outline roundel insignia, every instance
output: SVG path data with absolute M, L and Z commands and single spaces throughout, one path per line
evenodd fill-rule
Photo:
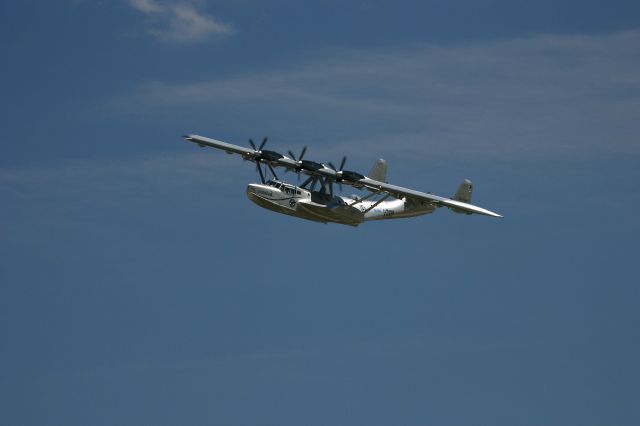
M 290 199 L 289 203 L 292 208 L 295 207 L 296 203 L 296 200 L 292 198 L 293 199 Z

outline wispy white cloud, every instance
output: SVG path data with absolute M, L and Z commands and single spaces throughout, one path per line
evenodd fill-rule
M 444 153 L 449 157 L 503 156 L 584 152 L 598 150 L 638 153 L 637 135 L 640 131 L 640 79 L 637 71 L 640 67 L 637 47 L 640 43 L 640 30 L 620 33 L 595 36 L 544 35 L 510 40 L 448 46 L 420 45 L 391 50 L 333 51 L 300 64 L 256 74 L 183 83 L 159 82 L 146 84 L 134 93 L 117 101 L 118 107 L 151 113 L 161 110 L 183 114 L 187 111 L 214 117 L 241 110 L 244 117 L 255 117 L 251 128 L 260 128 L 259 119 L 266 123 L 286 121 L 287 130 L 293 139 L 308 140 L 312 137 L 336 141 L 342 151 L 350 146 L 367 147 L 383 155 L 400 151 L 425 155 Z
M 149 34 L 161 40 L 170 42 L 185 43 L 202 41 L 214 36 L 218 37 L 231 35 L 234 31 L 232 26 L 222 22 L 216 18 L 201 11 L 198 6 L 202 3 L 185 0 L 180 1 L 158 0 L 127 0 L 129 5 L 146 16 Z
M 156 0 L 129 0 L 129 4 L 136 9 L 146 14 L 159 13 L 164 9 Z

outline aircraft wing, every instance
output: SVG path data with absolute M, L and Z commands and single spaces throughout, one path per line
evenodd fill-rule
M 202 147 L 206 146 L 219 149 L 229 154 L 240 154 L 245 160 L 266 162 L 274 166 L 279 166 L 295 170 L 298 164 L 297 162 L 277 152 L 261 149 L 264 145 L 265 139 L 260 147 L 254 150 L 253 148 L 236 145 L 198 135 L 186 135 L 182 137 L 188 141 L 192 142 Z
M 310 161 L 297 161 L 274 151 L 262 150 L 267 139 L 265 138 L 259 148 L 244 147 L 197 135 L 187 135 L 183 138 L 202 147 L 206 146 L 222 150 L 230 154 L 239 154 L 245 159 L 258 163 L 263 162 L 275 167 L 280 166 L 295 171 L 327 179 L 336 182 L 340 181 L 358 188 L 366 188 L 375 192 L 386 192 L 397 198 L 405 197 L 430 203 L 440 207 L 444 206 L 464 213 L 485 215 L 495 217 L 503 217 L 496 213 L 474 205 L 460 201 L 414 190 L 378 181 L 355 172 L 337 171 L 322 164 Z
M 228 153 L 232 153 L 239 154 L 245 157 L 252 157 L 254 154 L 254 150 L 250 148 L 240 146 L 231 144 L 217 140 L 197 135 L 186 135 L 182 137 L 188 141 L 192 142 L 202 147 L 208 146 L 222 150 Z
M 405 197 L 417 200 L 424 201 L 440 206 L 448 207 L 458 211 L 470 214 L 477 214 L 500 218 L 504 217 L 489 210 L 467 203 L 451 199 L 398 186 L 374 180 L 367 177 L 362 178 L 352 186 L 363 186 L 375 192 L 386 192 L 397 198 Z

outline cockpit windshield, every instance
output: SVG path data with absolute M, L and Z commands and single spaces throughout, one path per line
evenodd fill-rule
M 292 194 L 294 195 L 296 194 L 301 196 L 302 192 L 293 186 L 281 183 L 281 182 L 276 181 L 272 180 L 267 180 L 266 185 L 274 187 L 288 194 Z

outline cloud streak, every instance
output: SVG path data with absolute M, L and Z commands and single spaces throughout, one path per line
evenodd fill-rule
M 128 5 L 146 16 L 148 28 L 147 33 L 160 40 L 177 43 L 190 43 L 203 41 L 215 36 L 222 37 L 231 35 L 234 31 L 231 25 L 222 22 L 216 18 L 199 11 L 196 3 L 185 1 L 136 0 L 127 0 Z
M 503 41 L 447 46 L 420 44 L 401 49 L 333 51 L 299 64 L 258 74 L 185 83 L 155 82 L 146 84 L 130 95 L 116 101 L 115 106 L 133 111 L 199 113 L 214 117 L 241 110 L 245 116 L 256 117 L 252 127 L 258 127 L 261 120 L 267 123 L 287 120 L 287 130 L 295 139 L 306 140 L 323 135 L 337 145 L 367 147 L 383 155 L 398 150 L 421 154 L 446 153 L 450 156 L 503 156 L 581 152 L 597 150 L 638 153 L 637 135 L 640 131 L 637 113 L 640 109 L 640 57 L 637 53 L 640 30 L 597 36 L 544 35 Z

